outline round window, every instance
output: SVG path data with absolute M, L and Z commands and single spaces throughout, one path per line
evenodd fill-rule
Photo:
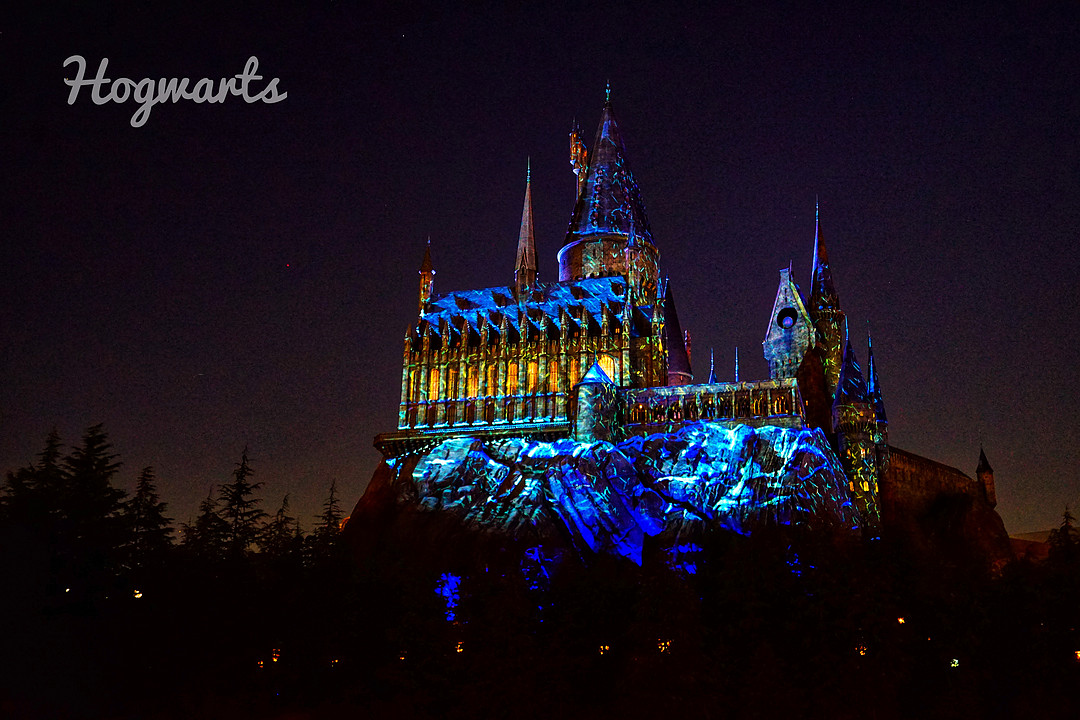
M 796 311 L 792 308 L 788 307 L 781 310 L 777 317 L 777 324 L 784 329 L 791 329 L 795 324 L 797 317 Z

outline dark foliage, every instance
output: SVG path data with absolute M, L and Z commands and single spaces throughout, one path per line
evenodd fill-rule
M 746 717 L 911 718 L 1069 717 L 1080 675 L 1080 571 L 1066 547 L 1075 538 L 1065 529 L 1046 564 L 1013 563 L 997 578 L 950 557 L 917 559 L 886 542 L 780 528 L 745 537 L 717 532 L 681 539 L 698 547 L 696 563 L 677 565 L 668 551 L 672 538 L 655 538 L 646 545 L 642 566 L 607 555 L 581 562 L 567 544 L 548 538 L 517 542 L 458 525 L 450 518 L 385 509 L 378 516 L 380 542 L 373 543 L 355 516 L 343 532 L 336 485 L 332 485 L 314 531 L 305 539 L 286 499 L 263 524 L 245 452 L 222 507 L 209 495 L 175 547 L 150 469 L 144 470 L 129 502 L 110 483 L 119 467 L 99 426 L 66 458 L 54 433 L 33 465 L 8 474 L 0 501 L 0 561 L 3 569 L 0 716 L 25 718 L 350 717 Z M 82 592 L 63 592 L 72 577 L 88 584 Z

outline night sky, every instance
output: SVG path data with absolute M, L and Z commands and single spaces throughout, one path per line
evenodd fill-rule
M 1055 527 L 1065 504 L 1080 508 L 1078 389 L 1080 229 L 1080 11 L 1075 3 L 880 3 L 889 9 L 810 2 L 753 9 L 640 9 L 627 4 L 508 3 L 460 10 L 349 2 L 250 3 L 204 15 L 172 3 L 131 2 L 100 9 L 41 5 L 0 18 L 0 207 L 6 266 L 0 293 L 0 471 L 32 463 L 52 426 L 73 443 L 88 425 L 103 423 L 125 464 L 117 481 L 130 489 L 140 468 L 152 464 L 173 518 L 187 522 L 210 489 L 225 481 L 247 445 L 267 512 L 289 491 L 293 508 L 309 530 L 333 477 L 351 509 L 379 460 L 372 436 L 396 426 L 403 339 L 416 310 L 419 263 L 430 235 L 438 292 L 511 283 L 527 161 L 530 157 L 540 280 L 557 280 L 556 256 L 575 200 L 567 133 L 576 117 L 591 144 L 607 83 L 683 327 L 692 331 L 694 370 L 707 377 L 709 347 L 715 348 L 719 379 L 729 379 L 738 346 L 743 380 L 768 378 L 761 350 L 780 269 L 792 262 L 796 280 L 808 291 L 816 197 L 839 296 L 862 362 L 869 320 L 894 445 L 973 473 L 981 444 L 995 470 L 1000 513 L 1011 533 Z M 140 129 L 129 125 L 136 103 L 94 105 L 88 87 L 68 106 L 66 57 L 84 55 L 91 75 L 106 56 L 109 78 L 219 78 L 240 73 L 250 55 L 288 97 L 280 103 L 160 104 Z

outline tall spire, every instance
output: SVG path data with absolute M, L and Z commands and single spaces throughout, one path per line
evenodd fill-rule
M 717 381 L 715 373 L 714 360 L 714 353 L 712 348 L 710 348 L 710 371 L 708 380 L 708 384 L 715 384 Z
M 839 299 L 835 289 L 825 245 L 820 233 L 819 212 L 819 204 L 816 200 L 815 207 L 815 243 L 810 296 L 810 313 L 825 309 L 840 309 Z
M 739 368 L 738 347 L 736 347 L 735 350 L 734 380 L 736 383 L 740 382 L 739 375 Z
M 884 406 L 880 390 L 880 385 L 878 380 L 872 347 L 872 341 L 868 328 L 868 351 L 867 374 L 867 388 L 868 398 L 874 410 L 876 418 L 878 422 L 887 422 Z
M 531 158 L 527 163 L 527 176 L 525 193 L 515 266 L 515 288 L 520 298 L 530 289 L 535 286 L 537 279 L 537 268 L 532 211 L 531 188 Z

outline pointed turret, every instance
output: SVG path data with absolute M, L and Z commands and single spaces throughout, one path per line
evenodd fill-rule
M 668 281 L 664 301 L 664 329 L 668 355 L 667 368 L 667 385 L 672 386 L 690 384 L 694 381 L 688 352 L 685 343 L 685 336 L 681 328 L 671 288 Z
M 714 355 L 712 347 L 710 350 L 710 371 L 708 380 L 708 384 L 715 384 L 717 381 L 715 374 L 714 359 Z
M 888 443 L 888 423 L 880 389 L 872 347 L 872 340 L 868 331 L 867 395 L 867 399 L 873 411 L 876 425 L 873 437 L 875 443 L 878 477 L 882 477 L 888 467 L 890 460 L 890 453 Z
M 808 310 L 816 331 L 816 349 L 820 357 L 825 376 L 825 388 L 830 397 L 836 392 L 844 350 L 844 314 L 840 309 L 839 299 L 835 289 L 825 245 L 820 232 L 819 208 L 816 204 L 815 215 L 815 244 L 810 297 Z
M 533 225 L 531 191 L 531 161 L 527 166 L 527 177 L 521 224 L 519 235 L 515 265 L 515 288 L 519 298 L 525 297 L 530 289 L 535 287 L 537 279 L 537 265 Z
M 839 375 L 839 381 L 835 393 L 834 406 L 862 404 L 868 405 L 867 387 L 860 367 L 849 339 L 843 356 L 843 363 Z
M 883 402 L 872 349 L 872 340 L 868 333 L 868 352 L 867 375 L 867 397 L 874 410 L 876 418 L 879 423 L 887 423 L 887 419 Z
M 560 281 L 600 276 L 627 275 L 632 291 L 644 300 L 639 304 L 650 305 L 655 297 L 658 255 L 651 234 L 650 226 L 638 188 L 630 171 L 623 140 L 608 94 L 593 144 L 588 153 L 583 174 L 578 174 L 579 192 L 563 246 L 559 251 Z M 576 163 L 576 140 L 572 133 L 572 163 Z
M 430 250 L 431 241 L 429 236 L 427 243 L 421 266 L 419 271 L 420 279 L 419 302 L 419 310 L 418 314 L 423 315 L 426 306 L 433 296 L 433 279 L 436 273 L 433 267 L 431 259 Z

